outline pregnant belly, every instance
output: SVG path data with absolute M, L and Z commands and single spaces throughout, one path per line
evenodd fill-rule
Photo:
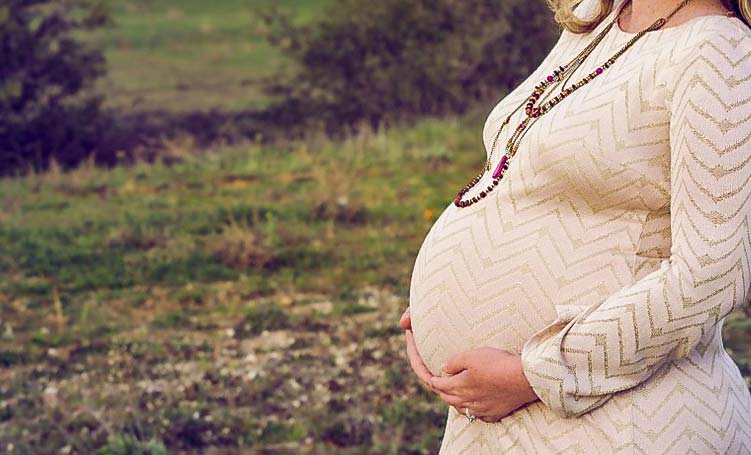
M 417 256 L 411 279 L 409 304 L 414 335 L 419 353 L 433 374 L 439 374 L 441 368 L 451 356 L 473 348 L 484 346 L 494 347 L 518 354 L 527 340 L 556 317 L 548 289 L 554 283 L 540 283 L 541 273 L 534 273 L 531 267 L 539 267 L 539 257 L 528 248 L 517 247 L 504 249 L 505 255 L 492 255 L 492 244 L 498 244 L 496 239 L 483 238 L 475 228 L 478 224 L 476 217 L 466 216 L 452 221 L 446 212 L 454 211 L 450 207 L 438 220 L 426 237 Z M 473 228 L 463 224 L 467 218 L 475 218 Z
M 557 200 L 551 200 L 550 205 L 530 204 L 525 208 L 524 219 L 517 223 L 510 221 L 513 216 L 498 211 L 511 206 L 509 202 L 489 203 L 477 209 L 449 207 L 442 213 L 425 238 L 416 258 L 410 285 L 410 313 L 418 350 L 432 373 L 437 374 L 451 356 L 476 347 L 490 346 L 518 354 L 530 337 L 561 316 L 575 313 L 600 302 L 640 277 L 659 267 L 660 257 L 635 257 L 634 251 L 643 228 L 641 217 L 627 217 L 620 210 L 593 212 L 590 219 L 582 217 L 583 210 L 564 212 Z M 587 226 L 603 229 L 603 219 L 612 224 L 607 235 L 592 236 Z

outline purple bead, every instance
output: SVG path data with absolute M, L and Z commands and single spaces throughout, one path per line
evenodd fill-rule
M 603 73 L 603 69 L 600 67 L 599 66 L 596 70 L 596 72 L 598 75 Z
M 501 159 L 492 176 L 493 179 L 499 179 L 503 171 L 503 167 L 507 160 L 508 156 L 504 155 Z
M 554 80 L 553 76 L 551 75 L 550 74 L 547 78 L 548 83 L 549 82 L 553 82 Z

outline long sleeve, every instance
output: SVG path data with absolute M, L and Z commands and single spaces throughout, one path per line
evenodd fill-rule
M 557 414 L 566 417 L 580 416 L 600 406 L 614 394 L 638 386 L 667 363 L 688 357 L 714 334 L 720 321 L 736 308 L 749 304 L 751 233 L 749 226 L 751 215 L 751 58 L 748 34 L 733 32 L 727 34 L 705 34 L 681 52 L 683 59 L 669 70 L 673 73 L 666 103 L 669 108 L 671 251 L 658 269 L 580 313 L 570 320 L 552 324 L 529 339 L 522 350 L 522 360 L 526 377 L 543 403 Z

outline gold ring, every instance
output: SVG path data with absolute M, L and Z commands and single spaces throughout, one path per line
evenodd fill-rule
M 464 410 L 464 414 L 467 419 L 468 419 L 469 423 L 473 423 L 476 419 L 477 417 L 471 414 L 469 411 L 468 407 L 465 407 Z

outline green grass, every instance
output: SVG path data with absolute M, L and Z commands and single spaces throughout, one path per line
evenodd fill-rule
M 413 409 L 401 404 L 379 425 L 370 418 L 392 402 L 386 385 L 375 392 L 357 385 L 374 379 L 357 378 L 359 368 L 373 364 L 364 371 L 397 370 L 414 395 L 420 393 L 404 362 L 400 332 L 393 328 L 404 305 L 413 261 L 422 238 L 458 188 L 483 162 L 478 116 L 451 120 L 426 120 L 414 127 L 362 134 L 338 144 L 322 138 L 273 146 L 254 144 L 214 150 L 172 149 L 177 164 L 145 163 L 105 170 L 86 165 L 70 173 L 51 172 L 0 181 L 0 297 L 4 336 L 0 336 L 0 361 L 35 388 L 25 393 L 28 400 L 8 421 L 0 444 L 19 444 L 25 427 L 40 430 L 59 418 L 67 424 L 28 443 L 32 454 L 58 450 L 82 425 L 41 406 L 40 392 L 52 381 L 73 415 L 90 415 L 94 405 L 111 409 L 88 426 L 99 429 L 116 428 L 117 432 L 105 435 L 93 432 L 79 438 L 77 453 L 115 453 L 164 445 L 172 453 L 189 453 L 188 447 L 218 446 L 235 448 L 315 445 L 314 453 L 362 453 L 363 447 L 380 447 L 377 453 L 432 453 L 441 428 L 441 403 L 416 395 Z M 331 403 L 274 413 L 288 420 L 271 422 L 245 416 L 301 393 L 306 388 L 286 390 L 285 380 L 305 381 L 308 376 L 331 388 L 330 380 L 347 382 L 338 386 L 365 400 L 356 406 L 340 402 L 348 411 L 328 424 Z M 253 388 L 227 405 L 243 374 L 244 350 L 263 342 L 266 331 L 276 333 L 258 353 L 281 348 L 298 353 L 278 367 L 266 366 L 274 375 L 246 386 Z M 199 362 L 202 377 L 199 389 L 179 389 L 181 382 L 195 377 L 183 370 L 169 372 L 184 362 Z M 135 384 L 177 380 L 175 396 L 142 392 Z M 358 299 L 363 289 L 383 289 L 398 298 L 373 306 Z M 332 363 L 340 343 L 360 344 L 366 352 L 347 354 L 346 365 Z M 210 422 L 195 422 L 192 409 L 182 409 L 185 399 L 209 413 L 225 413 Z M 415 438 L 407 428 L 412 420 L 391 415 L 422 416 L 424 438 Z M 130 391 L 114 397 L 106 394 L 113 381 Z M 135 417 L 143 429 L 133 434 L 127 421 Z M 132 409 L 130 402 L 152 403 L 153 408 Z M 379 346 L 380 356 L 369 354 L 371 341 Z M 89 372 L 89 383 L 83 384 L 78 368 Z M 229 377 L 214 376 L 226 370 Z
M 107 106 L 120 109 L 152 109 L 178 112 L 220 110 L 237 111 L 262 107 L 269 100 L 260 92 L 259 81 L 282 68 L 291 68 L 292 63 L 261 38 L 263 25 L 256 20 L 255 12 L 272 3 L 261 0 L 227 0 L 207 1 L 189 0 L 181 2 L 162 0 L 153 1 L 139 0 L 122 1 L 108 0 L 116 25 L 99 33 L 93 38 L 105 47 L 109 74 L 101 83 L 99 88 L 106 96 Z M 289 11 L 294 11 L 299 21 L 309 21 L 320 15 L 333 0 L 279 0 L 277 4 Z
M 322 140 L 313 145 L 299 142 L 280 147 L 250 145 L 203 154 L 187 152 L 177 165 L 147 164 L 103 170 L 82 167 L 69 175 L 57 172 L 0 181 L 0 191 L 7 207 L 0 226 L 0 271 L 13 279 L 5 282 L 5 291 L 28 298 L 33 302 L 57 288 L 63 300 L 73 302 L 83 294 L 159 285 L 172 287 L 229 280 L 249 283 L 248 294 L 261 295 L 289 288 L 310 292 L 340 292 L 341 277 L 348 276 L 351 287 L 391 284 L 403 289 L 417 244 L 432 221 L 448 203 L 465 176 L 482 163 L 477 125 L 460 121 L 448 122 L 426 120 L 415 128 L 394 130 L 352 139 L 341 145 Z M 204 289 L 181 293 L 180 300 L 200 300 Z

